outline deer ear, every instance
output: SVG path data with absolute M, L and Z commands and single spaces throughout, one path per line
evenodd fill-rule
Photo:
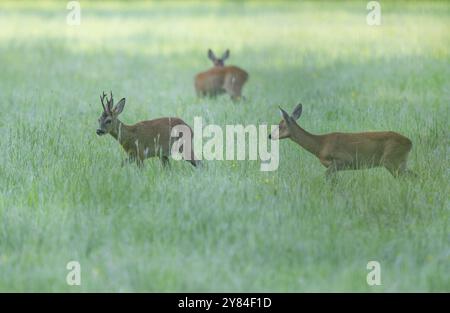
M 116 105 L 113 110 L 113 112 L 117 115 L 118 115 L 123 111 L 125 104 L 125 98 L 122 98 Z
M 280 107 L 279 106 L 280 114 L 281 116 L 286 123 L 289 123 L 290 122 L 290 118 L 289 114 Z
M 216 59 L 216 58 L 212 50 L 210 49 L 208 49 L 208 57 L 211 61 L 215 61 Z
M 292 115 L 291 115 L 294 120 L 296 120 L 301 116 L 302 112 L 302 105 L 300 102 L 295 108 L 292 113 Z
M 222 57 L 222 61 L 226 60 L 229 56 L 230 54 L 230 52 L 228 48 L 223 55 Z

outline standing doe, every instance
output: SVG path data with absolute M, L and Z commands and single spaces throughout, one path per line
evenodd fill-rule
M 126 125 L 118 119 L 118 115 L 123 111 L 125 104 L 125 98 L 122 98 L 114 107 L 113 97 L 112 92 L 109 101 L 105 93 L 99 97 L 103 108 L 102 114 L 99 119 L 99 127 L 95 132 L 100 136 L 108 133 L 118 141 L 128 155 L 128 162 L 136 162 L 140 167 L 143 163 L 144 159 L 157 156 L 161 159 L 163 165 L 167 165 L 171 154 L 172 144 L 181 137 L 171 136 L 172 130 L 176 127 L 184 127 L 190 131 L 190 138 L 186 139 L 192 143 L 193 134 L 191 129 L 183 120 L 173 117 L 167 117 L 144 121 L 139 122 L 133 125 Z M 191 151 L 186 151 L 188 156 L 185 160 L 189 162 L 195 167 L 197 164 L 192 149 L 192 145 L 188 145 L 191 147 Z
M 289 138 L 306 150 L 315 155 L 326 168 L 327 166 L 326 175 L 327 179 L 335 177 L 336 172 L 342 170 L 356 170 L 360 169 L 384 166 L 394 177 L 407 173 L 412 173 L 406 166 L 408 155 L 412 147 L 412 142 L 407 138 L 397 133 L 391 131 L 379 132 L 343 133 L 338 132 L 320 135 L 315 135 L 308 132 L 299 126 L 296 121 L 301 116 L 302 110 L 302 106 L 300 103 L 294 110 L 291 116 L 280 107 L 282 118 L 278 128 L 269 135 L 269 139 L 275 140 L 280 139 Z
M 209 59 L 213 62 L 214 66 L 210 69 L 195 76 L 195 86 L 196 92 L 198 97 L 206 96 L 215 97 L 220 94 L 225 93 L 229 94 L 233 101 L 241 99 L 241 90 L 248 78 L 248 73 L 242 69 L 235 66 L 224 66 L 224 62 L 229 56 L 230 52 L 227 49 L 221 58 L 217 58 L 209 48 L 208 53 Z

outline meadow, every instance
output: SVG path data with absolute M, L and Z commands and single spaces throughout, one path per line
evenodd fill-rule
M 340 291 L 361 292 L 450 291 L 449 170 L 450 44 L 450 4 L 446 2 L 383 2 L 381 26 L 366 25 L 366 1 L 338 2 L 95 2 L 81 1 L 81 25 L 66 25 L 66 2 L 0 2 L 0 12 L 0 291 L 80 291 L 285 292 Z M 335 187 L 324 180 L 325 169 L 316 158 L 289 140 L 280 141 L 280 164 L 277 171 L 261 173 L 259 161 L 205 161 L 205 166 L 196 170 L 186 163 L 172 161 L 171 168 L 163 168 L 158 160 L 147 160 L 144 169 L 120 165 L 125 153 L 111 136 L 98 137 L 95 132 L 101 112 L 99 94 L 112 89 L 116 99 L 128 99 L 121 120 L 127 123 L 164 116 L 179 116 L 191 125 L 196 115 L 213 124 L 277 124 L 280 119 L 278 105 L 290 112 L 298 102 L 304 103 L 299 125 L 314 133 L 392 130 L 411 138 L 413 145 L 408 166 L 420 176 L 416 179 L 395 179 L 384 169 L 341 172 Z M 251 76 L 243 91 L 247 100 L 233 104 L 226 95 L 215 99 L 197 99 L 193 85 L 193 75 L 212 66 L 205 53 L 209 47 L 220 54 L 229 47 L 231 54 L 228 62 L 246 69 Z M 81 264 L 81 286 L 68 286 L 66 264 L 74 259 Z M 381 286 L 368 286 L 366 263 L 375 260 L 381 264 Z

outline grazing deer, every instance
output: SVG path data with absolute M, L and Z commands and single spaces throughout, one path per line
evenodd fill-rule
M 195 78 L 195 87 L 197 96 L 201 97 L 205 96 L 214 97 L 225 92 L 230 95 L 230 96 L 233 101 L 241 99 L 241 90 L 248 78 L 248 73 L 240 68 L 235 66 L 224 66 L 224 62 L 229 56 L 230 52 L 227 49 L 221 58 L 217 58 L 210 48 L 208 51 L 208 58 L 213 62 L 214 66 L 210 69 L 204 72 L 197 74 Z
M 135 162 L 142 167 L 144 159 L 156 156 L 160 158 L 164 166 L 168 164 L 172 146 L 172 143 L 181 138 L 172 137 L 171 133 L 174 127 L 183 126 L 190 130 L 190 136 L 191 144 L 193 135 L 191 128 L 181 119 L 173 117 L 167 117 L 144 121 L 139 122 L 133 125 L 126 125 L 118 119 L 119 114 L 123 111 L 125 104 L 125 98 L 123 98 L 114 106 L 112 91 L 109 101 L 105 93 L 100 96 L 103 111 L 98 121 L 100 126 L 95 132 L 100 136 L 108 133 L 118 141 L 128 155 L 128 162 Z M 191 147 L 190 156 L 185 160 L 197 167 L 197 162 Z
M 308 132 L 299 126 L 296 121 L 301 116 L 302 110 L 302 106 L 300 103 L 294 110 L 291 116 L 280 108 L 282 118 L 278 128 L 269 135 L 269 139 L 275 140 L 280 139 L 289 138 L 306 150 L 316 156 L 325 167 L 327 167 L 326 174 L 327 179 L 334 178 L 337 171 L 344 170 L 353 170 L 383 166 L 395 177 L 407 173 L 414 174 L 406 168 L 407 159 L 413 143 L 407 138 L 397 133 L 391 131 L 379 132 L 345 133 L 332 133 L 320 135 L 315 135 Z

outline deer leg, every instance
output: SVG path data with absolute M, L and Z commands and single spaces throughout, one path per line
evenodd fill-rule
M 124 158 L 126 159 L 122 159 L 121 163 L 121 167 L 125 167 L 124 166 L 130 163 L 129 160 L 129 158 Z
M 235 77 L 227 77 L 224 83 L 224 87 L 223 87 L 226 93 L 230 95 L 231 100 L 235 102 L 241 99 L 241 85 L 237 82 Z
M 168 157 L 166 156 L 161 156 L 160 159 L 164 168 L 168 166 L 170 166 L 170 162 Z
M 407 152 L 405 155 L 404 151 L 400 150 L 394 148 L 387 150 L 382 158 L 384 167 L 396 178 L 403 175 L 408 172 L 406 165 L 407 165 Z
M 135 160 L 136 164 L 138 167 L 139 168 L 143 168 L 144 162 L 142 161 L 144 160 L 138 157 L 136 157 Z
M 241 100 L 242 98 L 239 96 L 235 96 L 233 95 L 230 97 L 233 102 L 237 102 Z
M 344 160 L 341 160 L 333 159 L 327 169 L 325 173 L 326 180 L 331 182 L 335 185 L 337 177 L 337 172 L 341 170 L 344 170 L 349 168 L 349 163 Z
M 197 90 L 197 91 L 196 93 L 198 98 L 203 98 L 208 94 L 204 91 L 202 90 Z
M 122 167 L 128 164 L 137 163 L 135 164 L 139 167 L 143 167 L 144 166 L 144 162 L 133 154 L 129 154 L 128 156 L 129 157 L 124 160 L 122 160 Z
M 231 90 L 227 90 L 227 92 L 230 96 L 231 100 L 234 102 L 236 102 L 242 99 L 241 95 L 240 90 L 235 90 L 235 88 L 231 88 Z
M 136 162 L 136 156 L 133 154 L 129 154 L 128 156 L 123 163 L 128 164 L 130 164 Z
M 138 165 L 139 165 L 138 161 L 134 156 L 130 156 L 122 160 L 121 165 L 121 167 L 124 167 L 126 165 L 136 163 Z
M 130 163 L 128 164 L 134 163 L 140 168 L 144 167 L 143 166 L 143 160 L 134 154 L 129 154 L 128 159 L 127 158 L 126 163 Z
M 386 148 L 384 153 L 382 157 L 382 165 L 396 178 L 402 176 L 409 175 L 417 177 L 415 173 L 408 169 L 407 168 L 407 160 L 410 149 L 410 146 L 400 146 L 396 144 L 389 144 Z
M 408 176 L 416 178 L 419 176 L 416 173 L 411 170 L 407 168 L 406 164 L 406 160 L 399 164 L 401 165 L 385 164 L 385 168 L 390 172 L 392 176 L 396 178 Z
M 325 177 L 327 182 L 332 182 L 330 183 L 335 184 L 336 183 L 337 175 L 336 175 L 338 170 L 335 162 L 333 162 L 327 169 L 325 173 Z
M 217 91 L 213 90 L 206 92 L 206 94 L 209 98 L 214 99 L 216 98 L 219 93 Z
M 419 176 L 418 174 L 413 171 L 409 169 L 406 169 L 403 174 L 405 176 L 416 178 L 420 177 Z
M 403 165 L 403 169 L 402 170 L 402 166 L 393 162 L 386 162 L 384 165 L 385 168 L 390 172 L 392 176 L 396 178 L 400 176 L 404 170 L 405 165 Z

